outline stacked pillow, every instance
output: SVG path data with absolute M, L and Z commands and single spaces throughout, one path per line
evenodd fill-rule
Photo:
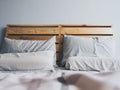
M 65 62 L 69 57 L 76 56 L 96 56 L 95 49 L 95 44 L 94 46 L 95 40 L 96 39 L 90 38 L 81 38 L 77 36 L 65 35 L 64 34 L 63 48 L 63 58 L 62 63 L 65 64 Z
M 2 63 L 5 58 L 6 57 L 3 57 L 7 55 L 6 60 L 6 66 L 9 64 L 11 65 L 10 66 L 13 66 L 17 65 L 14 61 L 15 61 L 15 59 L 16 58 L 16 63 L 18 59 L 19 61 L 20 59 L 21 63 L 26 63 L 26 67 L 27 71 L 29 69 L 38 69 L 35 67 L 40 67 L 38 68 L 39 70 L 41 65 L 43 70 L 43 66 L 45 66 L 45 68 L 46 70 L 46 66 L 47 64 L 45 65 L 42 63 L 46 63 L 47 58 L 49 60 L 51 60 L 52 64 L 52 65 L 56 65 L 56 47 L 55 43 L 56 41 L 56 37 L 54 36 L 48 40 L 17 40 L 13 39 L 5 38 L 1 48 L 0 51 L 1 55 L 0 53 L 0 65 L 4 64 L 5 67 L 5 63 Z M 28 62 L 27 58 L 28 59 L 29 57 L 29 60 L 29 62 L 30 60 L 29 65 L 35 66 L 31 68 L 29 67 L 27 67 Z M 37 64 L 32 63 L 36 61 L 37 59 L 37 62 L 39 58 L 40 61 L 38 63 L 39 66 L 36 66 Z M 14 64 L 16 65 L 12 65 L 12 64 L 8 63 L 7 62 L 8 61 L 10 60 L 7 59 L 10 59 L 11 63 L 12 62 L 14 62 Z M 50 67 L 47 68 L 50 69 L 51 69 L 51 65 Z M 5 70 L 9 70 L 9 69 L 7 67 L 6 68 L 8 69 Z M 18 70 L 24 70 L 22 69 L 18 68 L 20 69 Z M 22 57 L 23 55 L 24 53 L 24 57 Z M 14 59 L 11 59 L 9 58 L 14 58 Z M 49 66 L 49 62 L 48 62 L 48 66 Z M 12 67 L 9 68 L 11 68 L 10 71 L 11 69 L 12 71 Z M 20 55 L 20 57 L 17 57 L 18 56 Z M 49 57 L 49 58 L 47 57 L 48 55 Z M 37 57 L 39 56 L 40 58 Z M 30 56 L 34 56 L 32 57 Z M 30 59 L 29 56 L 30 57 L 31 57 Z
M 68 62 L 70 57 L 75 57 L 75 56 L 79 57 L 77 56 L 82 57 L 113 57 L 115 52 L 114 40 L 111 38 L 82 38 L 78 36 L 66 35 L 64 36 L 63 47 L 63 56 L 62 65 L 63 65 L 67 64 L 65 63 Z
M 35 69 L 44 70 L 53 70 L 53 65 L 56 65 L 56 48 L 55 41 L 56 43 L 56 38 L 55 36 L 48 40 L 18 40 L 5 38 L 1 48 L 0 51 L 0 70 L 37 70 Z M 117 60 L 119 59 L 112 59 L 112 56 L 113 58 L 115 52 L 114 43 L 113 39 L 109 38 L 83 38 L 76 36 L 68 35 L 64 35 L 63 48 L 63 54 L 62 65 L 66 65 L 64 66 L 68 69 L 77 70 L 103 70 L 107 68 L 105 67 L 111 67 L 111 70 L 115 70 L 116 68 L 112 66 L 120 65 Z M 119 64 L 112 64 L 113 62 L 117 62 Z M 95 65 L 97 65 L 100 67 L 96 69 Z M 106 62 L 106 60 L 108 60 L 111 62 Z M 119 68 L 116 69 L 119 70 Z M 98 60 L 97 62 L 95 61 Z

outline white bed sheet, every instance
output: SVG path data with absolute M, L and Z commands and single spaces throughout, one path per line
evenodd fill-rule
M 0 72 L 0 90 L 120 90 L 120 85 L 119 87 L 120 79 L 120 73 L 116 72 L 112 73 L 113 72 L 99 73 L 94 73 L 79 71 L 80 72 L 76 71 L 64 70 L 58 69 L 58 70 L 53 72 L 49 71 L 12 71 L 14 72 L 4 71 Z M 98 87 L 96 89 L 96 85 L 100 87 Z

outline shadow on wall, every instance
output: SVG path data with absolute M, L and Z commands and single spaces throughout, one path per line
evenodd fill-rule
M 6 30 L 6 28 L 4 27 L 0 29 L 0 47 L 2 43 L 2 42 L 5 36 Z

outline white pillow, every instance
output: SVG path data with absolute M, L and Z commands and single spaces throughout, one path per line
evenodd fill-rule
M 53 70 L 54 66 L 53 68 L 54 56 L 54 51 L 39 51 L 39 52 L 23 53 L 14 53 L 0 54 L 0 70 Z
M 95 47 L 95 52 L 98 57 L 111 57 L 115 56 L 115 43 L 113 38 L 96 38 Z
M 79 56 L 83 57 L 81 56 L 88 57 L 114 57 L 115 55 L 115 47 L 114 40 L 111 38 L 83 38 L 76 36 L 66 35 L 64 36 L 63 47 L 63 55 L 62 64 L 64 65 L 68 58 L 74 56 Z
M 95 48 L 94 44 L 95 46 L 94 42 L 95 44 L 95 39 L 91 38 L 83 38 L 76 36 L 66 35 L 64 36 L 63 47 L 63 61 L 62 59 L 63 65 L 65 63 L 66 59 L 67 59 L 72 56 L 96 56 L 95 52 Z
M 82 57 L 76 56 L 74 57 L 69 57 L 67 61 L 66 62 L 65 68 L 66 67 L 68 69 L 73 70 L 88 71 L 120 71 L 120 58 L 106 57 Z
M 54 63 L 56 66 L 56 44 L 55 46 L 56 40 L 56 36 L 53 36 L 53 37 L 47 40 L 20 40 L 5 38 L 4 40 L 1 48 L 0 53 L 19 53 L 30 52 L 45 51 L 50 50 L 54 51 Z
M 55 44 L 56 41 L 56 37 L 54 36 L 48 40 L 20 40 L 5 38 L 4 40 L 0 51 L 2 52 L 0 53 L 16 53 L 31 52 L 42 51 L 51 50 L 56 51 Z

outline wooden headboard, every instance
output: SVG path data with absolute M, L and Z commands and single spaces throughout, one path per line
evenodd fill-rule
M 57 51 L 56 54 L 57 52 L 57 58 L 59 62 L 60 56 L 59 58 L 59 53 L 63 50 L 61 49 L 62 47 L 62 38 L 63 34 L 67 34 L 80 36 L 87 37 L 109 37 L 113 36 L 113 32 L 111 27 L 113 26 L 109 25 L 72 25 L 66 24 L 65 26 L 65 24 L 43 25 L 18 25 L 20 24 L 16 25 L 9 25 L 11 24 L 7 25 L 7 28 L 6 37 L 13 39 L 17 39 L 32 40 L 45 40 L 51 38 L 51 37 L 56 35 L 57 37 L 56 47 Z

